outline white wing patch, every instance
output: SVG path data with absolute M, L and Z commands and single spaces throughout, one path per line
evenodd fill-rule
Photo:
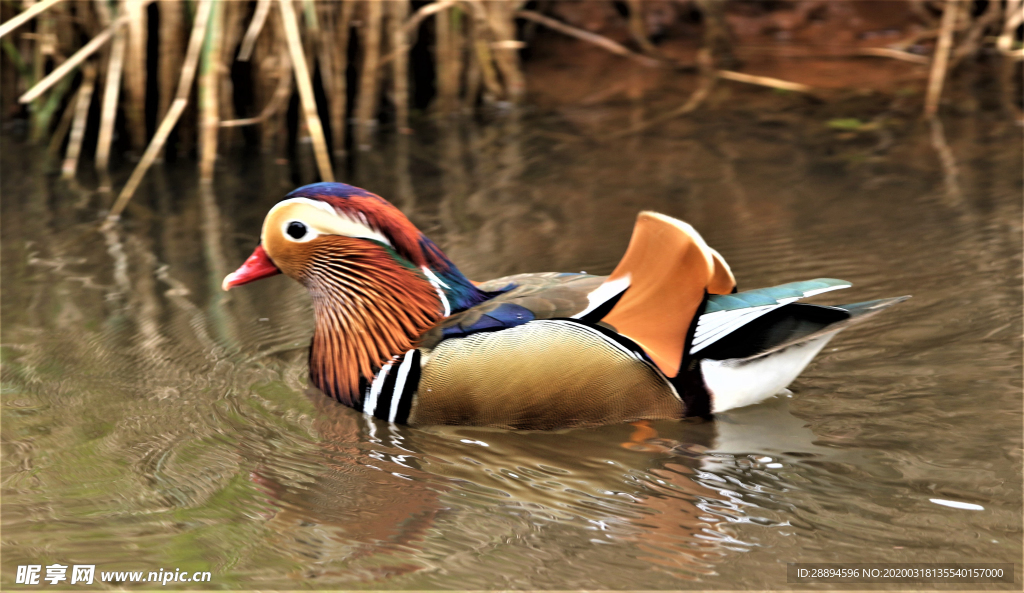
M 630 275 L 627 274 L 621 278 L 606 281 L 588 294 L 588 306 L 582 311 L 572 316 L 575 319 L 579 319 L 588 314 L 627 289 L 630 284 Z
M 850 283 L 809 290 L 804 292 L 802 297 L 791 297 L 777 300 L 775 305 L 763 305 L 723 311 L 718 311 L 702 315 L 699 319 L 692 342 L 690 352 L 695 353 L 700 351 L 761 316 L 770 312 L 782 306 L 796 301 L 802 298 L 810 297 L 830 291 L 850 287 Z
M 767 313 L 780 307 L 785 303 L 780 304 L 757 306 L 725 311 L 719 311 L 703 315 L 699 319 L 692 343 L 690 352 L 695 353 L 710 345 L 739 328 Z
M 839 285 L 810 290 L 804 293 L 804 298 L 813 296 L 834 290 L 848 288 L 852 286 L 851 284 L 842 284 L 844 285 Z

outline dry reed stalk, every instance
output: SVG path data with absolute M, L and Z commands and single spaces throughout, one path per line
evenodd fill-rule
M 632 59 L 647 67 L 661 67 L 663 64 L 657 60 L 631 51 L 624 46 L 606 37 L 589 32 L 566 24 L 531 10 L 520 10 L 515 13 L 518 17 L 536 22 L 549 28 L 595 45 L 615 54 Z
M 37 16 L 62 0 L 43 0 L 30 6 L 25 10 L 1 25 L 0 26 L 0 38 L 20 27 L 36 16 Z
M 161 0 L 158 4 L 160 21 L 159 42 L 160 52 L 158 60 L 159 98 L 157 118 L 161 119 L 165 117 L 173 100 L 178 75 L 181 71 L 181 66 L 184 48 L 181 37 L 181 28 L 183 24 L 183 14 L 184 6 L 182 0 Z
M 124 82 L 127 100 L 122 106 L 126 119 L 126 125 L 133 148 L 143 148 L 146 143 L 146 123 L 145 116 L 147 61 L 146 57 L 147 41 L 147 20 L 146 4 L 140 0 L 122 0 L 120 15 L 127 16 L 127 44 L 124 68 Z
M 356 144 L 359 150 L 369 150 L 372 131 L 375 121 L 374 115 L 377 104 L 378 76 L 378 63 L 380 55 L 381 37 L 381 29 L 383 14 L 383 3 L 379 0 L 368 0 L 365 4 L 364 33 L 363 40 L 364 52 L 360 75 L 360 85 L 357 96 L 355 116 L 356 120 Z
M 105 86 L 100 118 L 101 116 L 95 161 L 95 167 L 101 179 L 99 191 L 110 191 L 110 186 L 108 176 L 110 151 L 113 135 L 121 83 L 121 79 L 126 41 L 126 35 L 123 30 L 118 29 L 114 34 L 106 76 Z
M 726 2 L 719 0 L 697 0 L 696 4 L 702 16 L 704 32 L 702 46 L 709 49 L 716 68 L 729 69 L 738 67 L 739 63 L 735 56 L 732 48 L 733 44 L 728 24 L 725 17 Z
M 252 20 L 248 29 L 244 36 L 238 55 L 237 60 L 244 62 L 249 61 L 253 51 L 257 39 L 264 26 L 272 4 L 272 0 L 258 0 L 257 5 Z
M 113 17 L 108 4 L 104 1 L 91 0 L 91 1 L 97 17 L 101 25 L 105 27 L 113 23 Z
M 62 166 L 62 177 L 66 179 L 73 179 L 76 172 L 88 118 L 89 109 L 93 93 L 96 75 L 96 69 L 94 65 L 88 63 L 83 69 L 83 79 L 77 95 L 74 112 L 74 119 L 69 140 L 65 159 Z
M 90 56 L 101 48 L 117 31 L 126 22 L 126 18 L 120 18 L 116 22 L 99 34 L 59 66 L 20 97 L 19 102 L 24 104 L 32 102 L 73 71 Z
M 408 124 L 409 116 L 409 74 L 408 70 L 407 37 L 402 26 L 408 18 L 410 6 L 409 0 L 392 0 L 389 4 L 390 12 L 389 27 L 392 47 L 395 57 L 393 64 L 393 77 L 394 99 L 396 114 L 396 126 L 399 134 L 412 134 Z M 407 161 L 408 152 L 406 144 L 405 156 Z M 404 144 L 404 139 L 399 138 L 400 145 Z
M 217 66 L 219 73 L 219 121 L 236 119 L 236 114 L 234 104 L 234 88 L 230 73 L 230 65 L 234 60 L 237 47 L 240 41 L 243 28 L 242 20 L 244 4 L 237 2 L 228 2 L 225 6 L 223 18 L 221 48 Z M 224 145 L 234 145 L 237 141 L 237 135 L 232 130 L 221 135 L 219 139 Z
M 67 107 L 64 110 L 56 128 L 50 139 L 47 149 L 47 156 L 52 159 L 57 157 L 64 140 L 70 131 L 75 112 L 72 106 L 77 104 L 78 97 L 81 90 L 81 87 L 72 94 Z
M 46 66 L 48 54 L 52 53 L 52 49 L 49 45 L 48 39 L 54 26 L 52 12 L 41 14 L 37 21 L 36 32 L 32 37 L 34 42 L 33 55 L 33 80 L 40 81 L 43 77 Z M 40 110 L 41 105 L 34 104 L 30 106 L 34 141 L 40 140 L 45 133 L 45 126 L 41 125 Z M 25 5 L 30 4 L 26 0 Z M 28 37 L 28 34 L 22 36 Z
M 1005 13 L 1005 17 L 1003 31 L 997 39 L 997 47 L 999 51 L 1006 55 L 1013 54 L 1012 49 L 1016 31 L 1024 20 L 1024 0 L 1006 0 Z
M 92 20 L 90 16 L 84 15 L 76 2 L 66 2 L 56 6 L 54 12 L 57 22 L 57 27 L 55 33 L 55 39 L 57 47 L 57 53 L 62 61 L 79 47 L 80 31 L 92 32 L 94 28 L 90 26 Z
M 450 83 L 453 88 L 452 97 L 451 112 L 457 112 L 460 106 L 460 95 L 463 90 L 465 77 L 466 63 L 466 39 L 468 32 L 468 24 L 472 19 L 463 6 L 457 4 L 447 11 L 451 26 L 450 30 L 451 34 L 449 38 L 450 43 L 449 56 L 452 64 L 449 69 Z
M 220 61 L 223 37 L 223 24 L 225 4 L 219 0 L 214 2 L 209 20 L 208 28 L 201 61 L 198 99 L 200 116 L 200 141 L 199 145 L 200 159 L 200 182 L 207 183 L 212 181 L 216 159 L 220 118 L 219 113 Z
M 976 19 L 963 40 L 955 50 L 949 65 L 949 70 L 955 70 L 958 64 L 966 57 L 974 54 L 980 49 L 985 32 L 1002 18 L 1002 8 L 999 2 L 989 2 L 985 11 Z M 967 16 L 971 14 L 968 9 Z
M 920 64 L 927 64 L 931 61 L 928 57 L 891 48 L 863 48 L 856 51 L 858 55 L 890 58 Z
M 293 69 L 307 125 L 309 129 L 322 181 L 333 181 L 334 179 L 322 126 L 318 115 L 311 81 L 309 75 L 309 71 L 303 51 L 296 17 L 292 0 L 279 0 L 279 6 L 285 31 L 286 38 L 293 65 Z
M 946 0 L 941 21 L 939 37 L 932 64 L 927 91 L 924 112 L 925 117 L 934 117 L 937 112 L 940 98 L 945 79 L 950 51 L 952 47 L 954 29 L 959 11 L 959 0 Z
M 263 123 L 277 113 L 291 95 L 291 82 L 290 61 L 286 55 L 281 55 L 280 58 L 283 68 L 278 71 L 278 86 L 271 98 L 258 116 L 249 118 L 230 120 L 224 120 L 220 121 L 220 127 L 225 128 L 239 127 Z
M 341 156 L 345 154 L 345 149 L 347 127 L 346 114 L 348 107 L 347 97 L 348 93 L 347 75 L 348 61 L 348 52 L 351 24 L 356 5 L 355 0 L 348 0 L 341 3 L 341 11 L 336 26 L 330 35 L 336 34 L 335 46 L 337 49 L 332 64 L 335 70 L 332 78 L 333 88 L 329 100 L 333 145 L 333 151 L 336 156 Z
M 462 0 L 438 0 L 431 4 L 427 4 L 419 8 L 402 26 L 405 33 L 406 39 L 405 47 L 407 52 L 408 47 L 413 43 L 410 41 L 416 37 L 415 33 L 422 22 L 427 18 L 460 2 Z M 389 63 L 395 56 L 398 50 L 394 48 L 379 60 L 379 66 Z
M 725 70 L 719 70 L 716 75 L 723 79 L 749 84 L 790 91 L 804 93 L 811 93 L 814 89 L 810 86 L 799 83 L 795 83 L 770 77 L 758 76 Z
M 473 15 L 473 24 L 475 59 L 478 65 L 484 85 L 484 102 L 492 103 L 502 97 L 503 91 L 494 64 L 494 58 L 491 52 L 491 35 L 485 7 L 478 1 L 471 1 L 469 6 Z
M 518 53 L 518 49 L 523 45 L 515 39 L 515 8 L 516 0 L 491 1 L 488 6 L 488 14 L 491 27 L 495 37 L 495 43 L 491 45 L 495 51 L 495 59 L 504 81 L 508 99 L 514 103 L 520 102 L 525 92 L 525 80 L 522 73 Z
M 30 38 L 33 42 L 33 80 L 38 81 L 42 78 L 46 65 L 51 58 L 59 64 L 63 59 L 57 48 L 55 31 L 56 27 L 54 9 L 40 16 L 37 22 L 37 33 L 23 33 L 22 38 Z M 39 143 L 50 133 L 50 124 L 70 85 L 70 79 L 62 79 L 54 91 L 45 101 L 37 100 L 29 104 L 31 130 L 30 139 L 31 143 Z
M 171 132 L 187 105 L 195 75 L 211 11 L 213 0 L 199 0 L 192 31 L 185 57 L 175 99 L 152 139 L 143 156 L 129 178 L 107 217 L 105 227 L 113 224 L 118 218 L 137 188 L 142 178 L 157 157 Z
M 288 94 L 285 98 L 285 108 L 268 118 L 268 121 L 261 126 L 265 151 L 274 153 L 278 155 L 283 155 L 287 152 L 288 132 L 288 111 L 287 106 L 292 96 L 296 78 L 293 72 L 294 65 L 288 57 L 287 43 L 282 35 L 276 45 L 279 47 L 277 55 L 282 57 L 275 58 L 279 85 L 287 81 Z
M 466 54 L 467 63 L 466 67 L 465 90 L 463 97 L 463 110 L 467 112 L 472 112 L 476 105 L 480 92 L 482 74 L 477 53 L 474 49 L 474 40 L 476 36 L 476 25 L 473 19 L 466 19 L 466 24 L 467 32 L 464 38 L 465 46 L 463 50 Z
M 436 82 L 436 107 L 441 114 L 448 115 L 455 111 L 458 103 L 460 59 L 459 53 L 461 49 L 459 41 L 458 21 L 454 12 L 457 8 L 436 12 L 435 40 Z
M 311 57 L 307 62 L 309 75 L 311 80 L 315 77 L 315 75 L 321 42 L 321 32 L 314 4 L 314 0 L 293 0 L 299 3 L 297 10 L 301 11 L 305 24 L 305 28 L 303 38 L 303 53 Z
M 644 20 L 643 13 L 642 0 L 628 0 L 629 18 L 629 25 L 631 36 L 644 53 L 652 54 L 658 52 L 648 37 Z
M 251 60 L 255 85 L 254 92 L 255 98 L 259 104 L 269 105 L 282 84 L 288 84 L 288 97 L 291 98 L 292 77 L 290 60 L 282 59 L 288 55 L 286 42 L 283 38 L 280 14 L 276 7 L 276 0 L 274 0 L 273 9 L 254 48 Z M 275 112 L 262 121 L 259 130 L 261 147 L 264 152 L 271 152 L 273 147 L 278 146 L 276 140 L 284 126 L 284 121 L 287 116 L 286 112 Z
M 321 85 L 328 103 L 328 117 L 333 137 L 333 128 L 335 121 L 330 98 L 337 85 L 335 78 L 340 74 L 334 64 L 338 51 L 335 46 L 334 15 L 338 4 L 320 2 L 315 5 L 319 39 L 318 50 L 318 57 Z

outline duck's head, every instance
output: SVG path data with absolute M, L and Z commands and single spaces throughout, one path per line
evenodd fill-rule
M 242 266 L 223 280 L 224 290 L 283 272 L 307 287 L 316 265 L 330 265 L 325 259 L 340 249 L 356 253 L 385 253 L 417 268 L 450 264 L 435 246 L 431 251 L 424 243 L 433 246 L 415 227 L 402 212 L 382 198 L 359 188 L 339 183 L 318 183 L 297 188 L 270 210 L 263 223 L 260 243 Z
M 223 279 L 224 290 L 283 272 L 305 286 L 313 298 L 317 321 L 310 363 L 314 382 L 323 390 L 351 406 L 359 397 L 358 379 L 369 380 L 380 366 L 412 345 L 424 331 L 445 316 L 486 300 L 490 295 L 475 288 L 433 242 L 426 238 L 401 211 L 374 193 L 340 183 L 317 183 L 294 190 L 270 210 L 264 221 L 259 245 L 240 268 Z

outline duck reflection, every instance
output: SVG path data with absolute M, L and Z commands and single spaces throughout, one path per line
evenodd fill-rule
M 544 556 L 529 543 L 543 533 L 546 540 L 571 531 L 575 547 L 583 540 L 594 549 L 629 550 L 630 555 L 673 578 L 694 579 L 715 574 L 715 566 L 730 553 L 745 551 L 757 542 L 744 541 L 730 525 L 749 522 L 768 523 L 759 519 L 758 502 L 746 498 L 735 485 L 737 471 L 755 482 L 761 472 L 771 492 L 770 467 L 783 458 L 826 455 L 828 450 L 814 445 L 814 434 L 789 412 L 784 398 L 712 421 L 649 422 L 556 432 L 527 432 L 465 427 L 412 428 L 383 422 L 338 405 L 311 389 L 307 395 L 318 410 L 314 426 L 320 442 L 302 466 L 317 469 L 299 476 L 284 463 L 267 461 L 253 472 L 252 479 L 274 509 L 269 523 L 298 561 L 306 559 L 303 578 L 326 577 L 360 582 L 423 571 L 426 576 L 460 562 L 479 564 L 488 556 L 516 557 L 526 573 L 543 568 Z M 779 450 L 778 457 L 765 455 L 764 450 Z M 484 580 L 466 586 L 494 586 Z

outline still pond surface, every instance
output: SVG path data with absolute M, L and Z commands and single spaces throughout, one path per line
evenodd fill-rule
M 849 302 L 909 294 L 915 298 L 836 338 L 784 395 L 704 423 L 660 422 L 548 433 L 526 433 L 453 427 L 413 428 L 389 425 L 336 405 L 307 387 L 306 356 L 313 318 L 305 290 L 282 275 L 223 294 L 219 284 L 253 249 L 264 213 L 291 188 L 315 179 L 305 158 L 292 168 L 257 155 L 223 159 L 213 191 L 200 191 L 191 162 L 153 171 L 118 228 L 103 234 L 96 221 L 109 201 L 73 190 L 43 174 L 40 156 L 10 139 L 2 143 L 2 583 L 12 589 L 18 564 L 96 564 L 98 570 L 211 570 L 213 588 L 597 589 L 786 588 L 787 562 L 1017 562 L 1016 584 L 972 585 L 971 589 L 1021 587 L 1021 152 L 1018 129 L 979 115 L 954 117 L 940 130 L 913 121 L 849 132 L 787 114 L 725 115 L 710 121 L 673 122 L 642 137 L 600 140 L 579 132 L 591 112 L 519 119 L 508 116 L 482 127 L 452 126 L 360 156 L 341 178 L 391 198 L 474 279 L 538 270 L 609 273 L 625 248 L 636 212 L 650 208 L 691 222 L 730 262 L 742 289 L 826 276 L 848 279 L 855 287 L 814 301 Z

